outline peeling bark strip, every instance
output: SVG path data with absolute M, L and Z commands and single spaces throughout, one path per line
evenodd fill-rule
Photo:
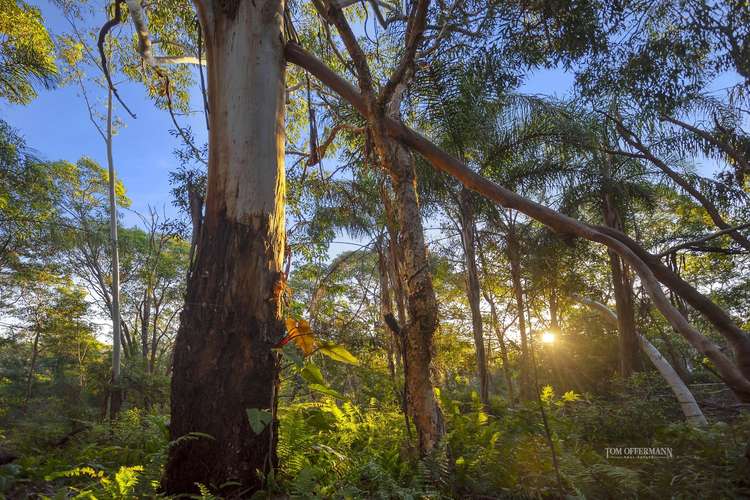
M 282 274 L 285 243 L 284 210 L 284 68 L 282 38 L 283 0 L 240 2 L 233 17 L 201 7 L 208 60 L 208 78 L 210 109 L 209 163 L 206 208 L 174 352 L 170 434 L 173 441 L 162 485 L 167 494 L 197 493 L 196 483 L 201 483 L 229 498 L 248 497 L 263 485 L 257 471 L 267 472 L 276 465 L 276 421 L 256 435 L 249 425 L 247 409 L 274 410 L 278 372 L 277 359 L 272 349 L 284 336 L 279 297 L 272 293 Z M 212 437 L 184 438 L 195 431 Z

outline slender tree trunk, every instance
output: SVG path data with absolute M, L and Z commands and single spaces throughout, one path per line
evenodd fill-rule
M 284 105 L 283 0 L 268 0 L 264 2 L 219 2 L 210 13 L 201 12 L 207 51 L 210 116 L 208 181 L 205 214 L 174 349 L 171 394 L 171 440 L 177 440 L 195 431 L 212 436 L 184 439 L 171 447 L 162 485 L 167 494 L 197 493 L 196 483 L 201 483 L 227 497 L 248 497 L 264 483 L 258 472 L 268 474 L 276 465 L 277 420 L 273 419 L 258 435 L 250 428 L 247 410 L 254 409 L 275 416 L 279 363 L 272 349 L 284 336 L 280 296 L 284 286 L 283 263 L 285 244 Z
M 430 273 L 421 215 L 416 188 L 416 177 L 413 157 L 403 145 L 377 131 L 373 134 L 380 161 L 389 173 L 395 196 L 395 205 L 399 227 L 399 247 L 403 260 L 400 269 L 402 282 L 405 286 L 406 304 L 408 319 L 403 328 L 405 339 L 405 357 L 404 361 L 406 393 L 409 411 L 418 434 L 420 455 L 427 455 L 438 445 L 444 433 L 444 423 L 442 413 L 434 394 L 431 370 L 433 351 L 433 336 L 437 326 L 437 303 Z M 394 119 L 399 119 L 399 104 L 406 87 L 402 83 L 388 106 L 388 114 Z
M 382 238 L 382 235 L 377 242 L 378 258 L 378 265 L 380 285 L 380 302 L 381 318 L 386 336 L 389 340 L 388 345 L 388 360 L 389 370 L 397 399 L 400 403 L 402 412 L 404 416 L 407 433 L 411 438 L 411 429 L 408 412 L 408 406 L 405 387 L 400 388 L 397 377 L 396 361 L 393 356 L 395 352 L 400 365 L 403 359 L 405 344 L 401 327 L 396 321 L 393 314 L 388 272 L 388 264 Z
M 471 312 L 473 334 L 477 359 L 477 366 L 480 394 L 480 398 L 485 407 L 489 407 L 489 379 L 487 365 L 487 360 L 484 343 L 482 319 L 480 305 L 481 288 L 478 275 L 475 246 L 476 240 L 474 213 L 471 192 L 463 187 L 459 194 L 462 238 L 466 276 L 467 295 Z
M 144 300 L 142 306 L 141 340 L 141 353 L 145 369 L 148 370 L 149 340 L 149 331 L 151 311 L 151 294 L 150 289 L 148 286 L 144 294 Z
M 511 406 L 514 404 L 514 394 L 512 378 L 512 373 L 505 338 L 505 334 L 501 329 L 495 303 L 491 296 L 486 292 L 484 293 L 485 299 L 489 303 L 492 321 L 500 347 L 501 358 L 503 363 L 503 370 L 508 392 L 508 399 Z
M 505 331 L 501 327 L 495 302 L 492 296 L 486 288 L 482 288 L 482 292 L 485 299 L 490 306 L 491 319 L 499 344 L 501 357 L 503 364 L 503 371 L 508 393 L 508 402 L 512 407 L 515 401 L 512 378 L 512 372 L 508 354 L 507 345 L 505 339 Z M 486 259 L 481 240 L 478 240 L 478 253 L 482 268 L 482 272 L 486 280 L 489 270 Z
M 531 400 L 534 396 L 534 390 L 531 379 L 529 347 L 525 316 L 525 304 L 523 286 L 521 280 L 521 274 L 520 251 L 515 228 L 513 223 L 509 223 L 506 238 L 506 250 L 508 259 L 510 263 L 511 272 L 512 286 L 518 313 L 518 326 L 521 343 L 520 374 L 519 393 L 521 400 Z
M 110 240 L 111 248 L 111 293 L 112 297 L 111 306 L 111 313 L 113 329 L 112 377 L 109 402 L 109 417 L 114 420 L 119 412 L 122 401 L 122 390 L 120 386 L 121 348 L 121 327 L 120 300 L 118 231 L 117 222 L 116 178 L 113 157 L 113 112 L 112 91 L 110 88 L 108 92 L 107 111 L 106 142 L 109 183 Z
M 38 347 L 40 336 L 40 330 L 37 324 L 32 349 L 32 355 L 29 366 L 29 370 L 27 378 L 26 390 L 26 394 L 24 402 L 24 406 L 27 406 L 32 394 L 33 382 L 38 354 Z
M 609 264 L 611 272 L 618 319 L 620 362 L 620 375 L 624 378 L 630 377 L 637 367 L 637 337 L 635 331 L 634 314 L 632 302 L 632 291 L 627 268 L 613 251 L 608 251 L 609 257 Z
M 620 375 L 624 378 L 629 378 L 638 367 L 638 355 L 639 351 L 638 338 L 635 326 L 635 313 L 633 303 L 632 283 L 630 278 L 628 266 L 624 263 L 617 253 L 608 248 L 609 263 L 615 299 L 618 323 L 620 362 Z M 623 227 L 622 221 L 610 194 L 606 192 L 603 196 L 603 214 L 606 225 L 622 231 Z
M 560 329 L 559 320 L 560 322 L 559 313 L 558 294 L 556 280 L 554 276 L 552 278 L 553 282 L 550 291 L 549 307 L 550 319 L 550 324 L 552 329 L 557 332 Z M 556 267 L 552 272 L 557 272 Z

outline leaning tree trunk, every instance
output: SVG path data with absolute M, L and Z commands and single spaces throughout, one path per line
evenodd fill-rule
M 690 390 L 677 372 L 660 353 L 648 340 L 644 335 L 640 334 L 638 336 L 642 349 L 670 387 L 680 405 L 687 422 L 691 425 L 696 426 L 702 426 L 707 425 L 707 421 Z
M 285 245 L 284 109 L 283 0 L 268 0 L 264 2 L 219 2 L 211 12 L 201 12 L 207 52 L 210 119 L 208 182 L 205 213 L 174 350 L 170 434 L 178 442 L 171 447 L 162 485 L 167 494 L 195 493 L 199 482 L 228 497 L 245 497 L 262 486 L 258 471 L 266 473 L 276 465 L 276 424 L 274 420 L 257 435 L 249 425 L 247 409 L 255 409 L 275 415 L 275 393 L 278 380 L 278 362 L 272 349 L 284 336 L 280 296 L 284 283 L 282 268 Z
M 687 422 L 691 425 L 696 426 L 706 425 L 707 421 L 690 390 L 678 374 L 653 344 L 651 344 L 645 336 L 636 332 L 641 347 L 649 359 L 662 376 L 665 381 L 670 387 L 680 405 Z M 593 308 L 606 322 L 613 326 L 619 326 L 617 314 L 604 304 L 596 301 L 575 295 L 572 295 L 574 299 Z
M 477 364 L 480 392 L 480 399 L 485 407 L 489 407 L 489 380 L 483 333 L 483 327 L 480 306 L 480 288 L 475 247 L 476 236 L 472 194 L 469 190 L 462 188 L 459 194 L 461 230 L 466 272 L 467 295 L 471 312 L 472 328 L 477 358 Z

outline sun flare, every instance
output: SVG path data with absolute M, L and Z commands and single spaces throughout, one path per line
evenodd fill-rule
M 556 340 L 556 335 L 552 332 L 543 332 L 542 335 L 541 339 L 543 343 L 550 344 L 554 343 Z

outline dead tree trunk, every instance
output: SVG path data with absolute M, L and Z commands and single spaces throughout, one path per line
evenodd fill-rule
M 199 7 L 208 58 L 208 82 L 210 110 L 209 162 L 206 208 L 174 351 L 171 397 L 171 440 L 178 440 L 195 431 L 212 436 L 180 440 L 170 451 L 162 486 L 167 494 L 197 493 L 196 483 L 202 483 L 229 497 L 248 496 L 263 485 L 258 470 L 267 473 L 275 466 L 277 433 L 275 420 L 257 435 L 249 425 L 247 410 L 252 408 L 275 415 L 278 362 L 272 349 L 284 336 L 280 296 L 285 280 L 282 269 L 285 245 L 284 105 L 283 0 L 270 0 L 263 2 L 218 2 Z

